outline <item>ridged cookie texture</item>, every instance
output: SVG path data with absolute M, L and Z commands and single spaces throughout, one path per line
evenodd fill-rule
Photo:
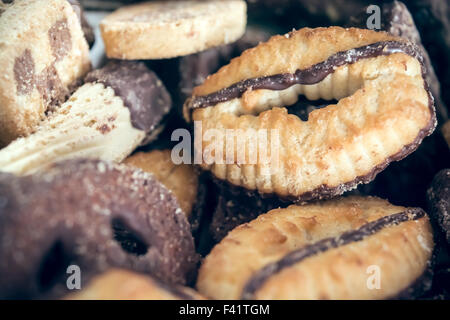
M 121 62 L 107 65 L 102 69 L 91 72 L 87 77 L 88 82 L 81 87 L 60 107 L 52 113 L 40 124 L 35 133 L 23 138 L 19 138 L 0 151 L 0 170 L 19 175 L 31 174 L 45 168 L 51 164 L 63 160 L 77 158 L 92 158 L 110 161 L 119 162 L 126 158 L 133 150 L 155 133 L 159 131 L 158 126 L 162 118 L 170 110 L 170 97 L 157 77 L 142 65 L 134 62 Z M 129 79 L 116 71 L 124 68 L 128 71 L 132 71 L 134 78 Z M 114 74 L 114 83 L 107 82 L 108 76 L 100 77 L 100 74 L 104 75 Z
M 156 1 L 122 7 L 101 21 L 100 27 L 106 50 L 107 56 L 111 58 L 124 59 L 153 59 L 170 58 L 199 52 L 212 47 L 229 43 L 235 41 L 244 34 L 246 23 L 246 3 L 241 0 L 224 1 Z
M 65 299 L 70 300 L 196 300 L 204 298 L 192 289 L 185 287 L 167 285 L 156 279 L 145 275 L 121 269 L 112 269 L 96 277 L 84 288 L 73 294 L 68 295 Z
M 151 175 L 140 170 L 99 160 L 78 159 L 59 162 L 42 173 L 20 177 L 0 173 L 0 198 L 5 199 L 0 206 L 0 298 L 34 298 L 55 297 L 68 294 L 66 271 L 70 265 L 77 265 L 82 271 L 81 288 L 91 277 L 114 267 L 127 269 L 152 275 L 164 282 L 174 284 L 186 284 L 194 272 L 197 262 L 193 239 L 188 221 L 173 194 Z
M 26 136 L 33 132 L 40 121 L 45 117 L 45 113 L 48 109 L 61 103 L 69 96 L 71 91 L 76 84 L 90 69 L 89 50 L 81 28 L 79 20 L 71 5 L 66 0 L 18 0 L 9 5 L 0 4 L 3 10 L 0 16 L 0 63 L 2 70 L 0 77 L 0 146 L 4 146 L 19 136 Z
M 344 198 L 300 206 L 293 205 L 285 209 L 276 209 L 234 229 L 217 245 L 205 259 L 200 269 L 197 284 L 198 291 L 207 297 L 218 299 L 381 299 L 395 297 L 419 281 L 429 266 L 434 245 L 432 230 L 427 216 L 421 208 L 407 208 L 391 205 L 386 201 L 378 198 L 353 196 Z
M 424 138 L 434 130 L 436 123 L 433 99 L 424 78 L 424 70 L 421 57 L 413 44 L 385 33 L 352 28 L 329 27 L 294 31 L 283 36 L 274 36 L 269 41 L 246 51 L 194 89 L 193 96 L 185 102 L 185 115 L 188 120 L 198 121 L 202 126 L 201 148 L 195 152 L 215 151 L 214 159 L 204 160 L 201 166 L 210 171 L 218 178 L 237 186 L 264 194 L 274 194 L 295 201 L 304 201 L 333 197 L 370 181 L 391 162 L 400 160 L 415 150 Z M 311 112 L 306 122 L 289 112 L 289 106 L 296 103 L 301 93 L 309 100 L 338 100 L 338 104 L 332 104 Z M 239 133 L 240 138 L 234 143 L 226 142 L 229 128 Z M 254 139 L 261 130 L 267 139 Z M 252 150 L 256 150 L 257 161 L 251 159 Z M 248 145 L 253 140 L 257 149 Z M 224 157 L 235 152 L 234 158 Z

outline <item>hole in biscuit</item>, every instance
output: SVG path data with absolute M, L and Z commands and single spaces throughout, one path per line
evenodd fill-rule
M 111 225 L 113 230 L 114 238 L 121 246 L 125 252 L 138 256 L 145 255 L 148 251 L 148 245 L 142 240 L 140 236 L 128 226 L 126 224 L 123 220 L 119 218 L 112 219 Z
M 53 245 L 47 252 L 42 260 L 41 264 L 39 268 L 37 280 L 39 289 L 44 292 L 49 290 L 56 284 L 60 282 L 64 284 L 64 276 L 65 276 L 67 267 L 71 264 L 71 257 L 65 252 L 64 247 L 61 241 L 56 241 Z
M 293 105 L 289 106 L 287 109 L 288 113 L 295 115 L 303 121 L 308 121 L 309 115 L 312 111 L 326 107 L 331 104 L 336 104 L 339 102 L 336 100 L 327 100 L 321 99 L 312 101 L 303 96 L 300 96 L 298 101 Z

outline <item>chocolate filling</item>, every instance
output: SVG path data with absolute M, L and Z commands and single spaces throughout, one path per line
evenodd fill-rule
M 413 142 L 404 146 L 401 150 L 373 168 L 371 171 L 364 175 L 358 176 L 354 180 L 335 186 L 322 185 L 311 191 L 303 193 L 299 196 L 281 196 L 282 200 L 292 201 L 299 203 L 319 199 L 326 199 L 334 197 L 354 188 L 359 184 L 364 183 L 368 183 L 374 179 L 376 175 L 382 171 L 392 162 L 401 160 L 416 150 L 424 138 L 430 135 L 434 130 L 436 126 L 436 115 L 434 107 L 434 100 L 425 77 L 426 73 L 426 67 L 424 66 L 423 59 L 416 46 L 410 43 L 395 41 L 384 41 L 353 49 L 337 53 L 323 62 L 310 67 L 304 70 L 298 70 L 293 74 L 281 74 L 259 78 L 255 78 L 242 81 L 214 93 L 204 96 L 195 97 L 189 106 L 192 109 L 210 106 L 239 97 L 248 89 L 254 90 L 259 89 L 284 90 L 295 84 L 313 84 L 321 81 L 337 67 L 346 64 L 354 63 L 361 59 L 375 57 L 381 55 L 388 55 L 393 53 L 402 52 L 415 58 L 420 62 L 422 69 L 422 77 L 424 80 L 424 88 L 428 96 L 428 104 L 431 114 L 431 118 L 427 126 L 419 131 L 419 133 Z M 242 192 L 250 194 L 256 193 L 256 191 L 229 183 L 231 187 L 236 188 Z M 260 193 L 264 198 L 273 196 L 275 194 L 265 193 Z
M 274 90 L 284 90 L 296 84 L 307 85 L 317 84 L 334 71 L 338 67 L 348 64 L 352 64 L 363 59 L 377 57 L 381 55 L 389 55 L 395 53 L 401 52 L 411 56 L 420 61 L 423 67 L 423 59 L 416 46 L 410 43 L 397 41 L 383 41 L 356 48 L 339 52 L 331 56 L 327 60 L 302 70 L 298 70 L 293 73 L 286 73 L 248 79 L 238 82 L 228 87 L 207 95 L 195 97 L 189 107 L 193 109 L 211 106 L 237 98 L 241 97 L 246 90 L 257 90 L 261 89 Z
M 383 217 L 377 220 L 368 223 L 356 230 L 347 231 L 337 237 L 323 239 L 315 243 L 291 252 L 278 261 L 269 264 L 258 271 L 250 278 L 244 287 L 241 296 L 242 299 L 250 299 L 254 298 L 254 294 L 259 290 L 270 277 L 280 272 L 284 269 L 292 266 L 302 261 L 307 258 L 323 252 L 355 242 L 361 241 L 385 228 L 408 221 L 417 220 L 425 216 L 425 212 L 420 208 L 410 208 L 405 211 L 395 214 Z

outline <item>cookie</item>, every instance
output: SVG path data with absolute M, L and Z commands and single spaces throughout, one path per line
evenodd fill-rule
M 69 100 L 47 117 L 45 121 L 37 128 L 36 132 L 27 137 L 18 139 L 0 151 L 0 167 L 4 171 L 22 175 L 33 173 L 52 163 L 62 160 L 78 157 L 93 158 L 118 162 L 122 161 L 138 146 L 152 141 L 162 129 L 162 120 L 169 111 L 171 106 L 171 99 L 165 87 L 154 73 L 146 68 L 143 63 L 122 61 L 112 61 L 102 68 L 91 72 L 86 76 L 85 84 L 72 95 Z
M 171 286 L 163 283 L 154 278 L 141 274 L 136 273 L 121 269 L 112 269 L 92 279 L 88 286 L 73 294 L 68 295 L 65 299 L 72 300 L 193 300 L 204 299 L 196 292 L 190 288 L 178 286 Z
M 92 28 L 86 19 L 83 8 L 78 0 L 68 0 L 69 2 L 72 6 L 78 17 L 80 21 L 81 25 L 85 38 L 89 45 L 89 47 L 92 47 L 95 41 L 95 37 L 94 32 Z
M 22 177 L 0 176 L 0 198 L 6 200 L 1 202 L 0 213 L 0 298 L 27 298 L 68 293 L 66 285 L 66 270 L 69 265 L 78 265 L 82 273 L 82 288 L 92 274 L 102 272 L 111 267 L 125 268 L 153 275 L 166 283 L 184 284 L 191 276 L 197 262 L 193 240 L 187 220 L 172 193 L 150 175 L 139 170 L 96 160 L 71 160 L 56 164 L 44 173 Z
M 213 48 L 197 53 L 185 56 L 180 58 L 179 66 L 180 80 L 179 89 L 181 93 L 181 104 L 192 94 L 194 87 L 201 85 L 208 76 L 218 71 L 220 67 L 228 64 L 231 59 L 240 55 L 244 51 L 257 45 L 261 42 L 267 41 L 271 37 L 269 33 L 259 28 L 252 27 L 248 27 L 243 36 L 235 42 L 225 45 Z
M 244 34 L 246 23 L 246 4 L 243 0 L 220 1 L 156 1 L 122 7 L 102 20 L 100 27 L 105 46 L 107 56 L 111 58 L 126 59 L 155 59 L 170 58 L 195 53 L 216 46 L 233 42 Z
M 154 175 L 156 179 L 169 189 L 175 197 L 189 220 L 192 216 L 197 199 L 199 188 L 199 177 L 193 166 L 185 164 L 176 165 L 172 160 L 171 155 L 171 150 L 154 150 L 149 152 L 140 152 L 136 153 L 124 160 L 125 164 L 138 168 Z
M 282 198 L 295 201 L 305 201 L 332 197 L 353 189 L 360 183 L 368 183 L 391 162 L 401 160 L 415 150 L 424 138 L 432 133 L 436 125 L 433 99 L 424 80 L 422 59 L 415 46 L 403 39 L 381 32 L 351 28 L 330 27 L 313 29 L 306 28 L 281 36 L 272 37 L 269 41 L 246 51 L 194 89 L 192 97 L 184 105 L 186 118 L 202 124 L 202 148 L 197 153 L 223 146 L 224 150 L 231 149 L 239 156 L 225 159 L 226 152 L 202 162 L 201 167 L 212 172 L 214 176 L 235 185 L 264 194 L 275 194 Z M 285 107 L 294 104 L 302 93 L 310 100 L 324 99 L 329 100 L 335 99 L 339 102 L 311 112 L 306 122 L 293 115 L 289 115 Z M 266 140 L 260 139 L 256 158 L 265 160 L 250 161 L 252 150 L 238 150 L 239 141 L 227 146 L 227 129 L 240 132 L 240 145 L 259 131 L 266 134 Z M 211 128 L 217 135 L 217 139 L 207 138 Z
M 198 291 L 208 297 L 219 299 L 377 299 L 397 297 L 425 274 L 430 263 L 434 244 L 432 230 L 426 213 L 421 208 L 406 208 L 392 205 L 378 198 L 354 196 L 300 206 L 293 205 L 285 209 L 272 210 L 249 223 L 241 225 L 228 234 L 212 251 L 205 259 L 200 269 L 197 284 Z
M 64 102 L 78 82 L 90 69 L 89 51 L 78 18 L 71 5 L 66 0 L 17 0 L 8 5 L 1 4 L 0 25 L 0 64 L 3 70 L 0 79 L 0 147 L 6 145 L 17 137 L 28 135 L 34 131 L 39 123 L 45 116 L 46 111 Z
M 425 77 L 435 100 L 437 114 L 439 121 L 446 120 L 448 116 L 446 107 L 441 97 L 441 91 L 440 84 L 433 67 L 427 50 L 423 47 L 420 34 L 414 22 L 412 15 L 405 4 L 399 1 L 392 1 L 394 2 L 384 3 L 381 7 L 381 30 L 388 32 L 395 36 L 402 37 L 409 40 L 417 45 L 423 58 L 424 65 L 427 71 Z M 367 12 L 367 8 L 364 8 L 363 12 L 356 17 L 351 18 L 351 26 L 366 28 L 369 15 Z
M 431 215 L 437 222 L 437 223 L 443 232 L 448 243 L 450 244 L 450 169 L 444 169 L 437 173 L 432 182 L 430 187 L 427 192 L 427 197 Z

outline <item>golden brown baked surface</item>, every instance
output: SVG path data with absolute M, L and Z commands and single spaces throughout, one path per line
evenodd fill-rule
M 190 217 L 197 197 L 198 187 L 198 176 L 193 167 L 185 164 L 177 165 L 174 164 L 171 158 L 171 150 L 154 150 L 149 152 L 139 152 L 125 159 L 124 163 L 130 165 L 137 167 L 145 171 L 153 174 L 157 180 L 164 184 L 169 190 L 171 190 L 177 199 L 181 207 L 188 217 Z
M 380 299 L 394 296 L 406 288 L 424 273 L 432 253 L 433 245 L 432 230 L 426 215 L 419 219 L 402 222 L 397 225 L 389 225 L 377 232 L 358 241 L 353 242 L 315 254 L 272 275 L 259 288 L 254 294 L 253 298 L 260 299 Z M 294 250 L 298 250 L 326 238 L 337 237 L 350 230 L 355 230 L 366 224 L 387 216 L 403 212 L 407 208 L 391 205 L 386 201 L 378 198 L 354 196 L 300 206 L 293 205 L 285 209 L 276 209 L 234 229 L 214 248 L 204 261 L 199 272 L 197 288 L 205 296 L 218 299 L 239 299 L 249 279 L 262 268 L 270 263 L 278 261 Z M 371 266 L 378 266 L 381 276 L 380 289 L 370 290 L 367 285 L 368 277 L 367 269 Z
M 122 59 L 155 59 L 168 58 L 195 53 L 216 46 L 230 43 L 242 36 L 245 30 L 246 22 L 246 3 L 241 0 L 233 0 L 229 1 L 155 1 L 123 7 L 108 16 L 102 21 L 100 26 L 108 57 Z
M 284 36 L 276 36 L 252 49 L 248 50 L 206 80 L 204 84 L 196 88 L 192 97 L 184 106 L 192 111 L 192 120 L 203 124 L 202 151 L 223 146 L 223 150 L 232 149 L 236 155 L 244 149 L 245 161 L 240 163 L 236 156 L 229 161 L 224 153 L 211 161 L 203 161 L 202 168 L 211 171 L 215 177 L 240 187 L 297 201 L 305 201 L 332 197 L 354 188 L 360 183 L 368 183 L 391 162 L 400 160 L 415 150 L 424 138 L 434 130 L 436 123 L 434 107 L 422 76 L 423 70 L 420 61 L 411 55 L 398 50 L 388 49 L 393 40 L 399 46 L 409 46 L 404 40 L 390 36 L 386 33 L 366 30 L 332 27 L 294 31 Z M 317 83 L 292 85 L 281 89 L 257 89 L 247 88 L 242 95 L 210 106 L 195 107 L 196 99 L 242 80 L 263 76 L 289 73 L 314 67 L 344 50 L 350 62 L 342 64 Z M 288 112 L 290 106 L 296 103 L 300 94 L 311 100 L 323 99 L 328 100 L 337 99 L 338 103 L 310 112 L 307 122 Z M 241 141 L 255 140 L 255 133 L 262 130 L 267 134 L 268 140 L 258 140 L 258 149 L 252 152 L 249 146 L 240 149 L 237 143 L 230 146 L 226 140 L 226 131 L 230 129 L 238 134 Z M 373 44 L 381 48 L 379 54 L 353 61 L 350 57 L 356 53 L 355 49 Z M 213 130 L 220 132 L 217 139 L 211 139 L 206 135 Z M 258 154 L 258 160 L 252 162 L 249 155 L 253 153 Z M 269 161 L 261 160 L 266 153 Z
M 164 285 L 148 276 L 130 271 L 119 269 L 110 269 L 109 271 L 96 277 L 90 282 L 88 286 L 73 294 L 66 296 L 65 299 L 72 300 L 168 300 L 191 299 L 203 299 L 200 295 L 190 288 L 178 286 L 176 287 L 169 287 Z

